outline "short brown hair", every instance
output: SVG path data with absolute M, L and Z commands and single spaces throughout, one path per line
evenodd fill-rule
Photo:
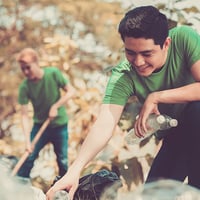
M 20 62 L 24 62 L 24 57 L 29 56 L 30 56 L 33 62 L 38 62 L 38 54 L 34 49 L 30 48 L 24 48 L 24 49 L 20 51 L 19 55 L 17 57 L 17 61 Z

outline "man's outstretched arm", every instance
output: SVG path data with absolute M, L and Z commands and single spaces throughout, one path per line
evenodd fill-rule
M 65 175 L 57 182 L 50 188 L 46 194 L 47 196 L 47 200 L 53 200 L 53 197 L 56 191 L 62 190 L 66 189 L 69 193 L 70 197 L 70 199 L 73 199 L 74 194 L 78 186 L 78 184 L 81 172 L 89 161 L 90 161 L 104 148 L 112 136 L 112 134 L 119 120 L 122 113 L 124 107 L 119 105 L 109 104 L 103 104 L 100 109 L 99 115 L 98 115 L 97 119 L 93 125 L 84 142 L 81 148 L 77 158 L 69 168 L 69 169 Z

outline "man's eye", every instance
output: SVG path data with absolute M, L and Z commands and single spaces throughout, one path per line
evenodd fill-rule
M 134 52 L 127 51 L 125 52 L 129 55 L 134 55 L 132 56 L 136 55 Z
M 148 57 L 152 56 L 152 54 L 148 54 L 150 53 L 146 54 L 143 54 L 144 57 Z

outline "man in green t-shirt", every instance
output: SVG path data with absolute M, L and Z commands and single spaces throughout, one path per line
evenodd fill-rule
M 67 79 L 62 75 L 61 71 L 54 67 L 47 67 L 43 69 L 39 67 L 39 58 L 37 53 L 34 49 L 30 48 L 24 48 L 19 54 L 17 60 L 19 63 L 21 69 L 26 78 L 19 86 L 19 90 L 18 101 L 21 106 L 21 114 L 22 126 L 25 137 L 26 145 L 26 149 L 30 154 L 27 159 L 19 170 L 17 175 L 24 177 L 29 177 L 32 168 L 35 160 L 37 158 L 40 151 L 46 144 L 50 142 L 53 144 L 55 153 L 57 157 L 57 161 L 59 170 L 59 175 L 62 176 L 65 174 L 68 168 L 68 157 L 67 153 L 68 145 L 68 119 L 66 111 L 64 104 L 71 98 L 74 92 L 73 87 L 69 83 Z M 40 129 L 42 125 L 48 117 L 50 119 L 50 123 L 47 127 L 38 141 L 34 147 L 32 147 L 31 142 Z M 29 100 L 32 104 L 34 113 L 33 114 L 33 126 L 31 131 L 29 121 L 29 117 L 28 106 Z M 66 94 L 62 95 L 60 89 L 64 90 Z
M 128 11 L 121 21 L 118 29 L 124 44 L 126 59 L 114 68 L 108 83 L 102 105 L 100 109 L 99 115 L 83 144 L 77 159 L 73 162 L 65 176 L 52 187 L 47 193 L 47 199 L 52 200 L 55 191 L 63 189 L 67 189 L 72 198 L 77 188 L 80 174 L 85 166 L 97 153 L 103 149 L 108 142 L 118 122 L 129 97 L 136 96 L 142 105 L 137 119 L 134 125 L 135 132 L 138 137 L 144 137 L 147 130 L 146 121 L 150 114 L 167 114 L 174 118 L 178 119 L 179 123 L 177 127 L 169 129 L 163 140 L 162 146 L 159 152 L 156 156 L 150 170 L 147 181 L 156 180 L 162 178 L 183 181 L 188 177 L 188 183 L 193 186 L 200 188 L 200 159 L 198 159 L 200 152 L 200 125 L 199 121 L 200 117 L 200 37 L 191 27 L 183 26 L 178 27 L 168 30 L 168 25 L 166 16 L 161 13 L 154 6 L 141 6 Z

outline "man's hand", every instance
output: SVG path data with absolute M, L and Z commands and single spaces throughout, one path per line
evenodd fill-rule
M 150 114 L 154 113 L 155 114 L 159 115 L 160 113 L 158 109 L 157 94 L 156 92 L 149 94 L 144 103 L 136 121 L 134 125 L 135 133 L 138 137 L 144 137 L 146 132 L 147 132 L 148 128 L 146 124 L 148 118 Z
M 51 106 L 49 113 L 49 117 L 51 120 L 55 118 L 58 114 L 58 108 L 55 104 Z
M 73 200 L 74 195 L 76 190 L 77 190 L 80 176 L 79 175 L 78 173 L 70 171 L 70 168 L 67 173 L 58 181 L 47 191 L 46 196 L 46 200 L 53 200 L 56 192 L 60 190 L 67 190 L 69 194 L 70 200 Z
M 34 148 L 31 144 L 31 141 L 30 140 L 26 142 L 26 151 L 28 151 L 28 153 L 32 153 Z

